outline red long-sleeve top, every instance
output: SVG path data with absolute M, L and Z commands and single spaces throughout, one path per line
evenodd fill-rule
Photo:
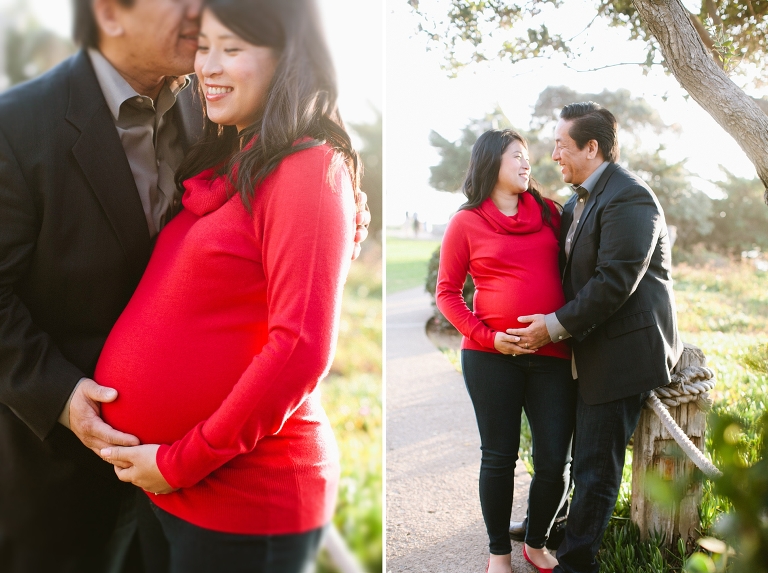
M 565 304 L 558 265 L 560 214 L 553 202 L 546 200 L 552 214 L 552 227 L 544 223 L 539 205 L 530 193 L 526 192 L 518 196 L 518 213 L 512 217 L 501 213 L 489 197 L 478 208 L 458 211 L 449 222 L 442 243 L 436 293 L 436 302 L 439 309 L 463 336 L 461 348 L 496 353 L 494 345 L 495 332 L 528 326 L 516 320 L 520 316 L 551 313 Z M 569 359 L 572 354 L 567 343 L 549 343 L 538 350 L 537 354 Z M 476 285 L 473 303 L 474 311 L 469 311 L 461 293 L 468 272 Z
M 162 443 L 157 455 L 158 468 L 171 486 L 181 489 L 168 495 L 150 496 L 153 502 L 170 513 L 199 526 L 224 532 L 261 535 L 305 532 L 328 523 L 334 510 L 339 472 L 338 453 L 332 430 L 319 401 L 317 386 L 330 367 L 336 341 L 342 291 L 352 254 L 355 216 L 354 195 L 346 171 L 332 163 L 333 153 L 326 145 L 290 154 L 257 188 L 250 215 L 228 182 L 209 170 L 185 182 L 184 209 L 161 232 L 146 271 L 134 295 L 108 337 L 96 369 L 95 381 L 118 390 L 117 401 L 103 406 L 103 418 L 117 429 L 136 435 L 144 443 Z

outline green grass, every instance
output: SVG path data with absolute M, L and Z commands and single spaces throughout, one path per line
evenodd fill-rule
M 333 427 L 341 454 L 341 479 L 334 523 L 349 546 L 368 572 L 382 571 L 382 326 L 382 276 L 381 251 L 377 244 L 370 240 L 363 247 L 363 257 L 353 263 L 345 288 L 338 345 L 330 375 L 323 383 L 322 398 L 324 407 Z M 326 554 L 321 554 L 318 570 L 322 573 L 330 573 L 335 571 Z
M 415 287 L 424 285 L 426 279 L 428 262 L 434 251 L 440 245 L 440 241 L 426 240 L 412 240 L 388 237 L 386 247 L 386 276 L 387 294 Z

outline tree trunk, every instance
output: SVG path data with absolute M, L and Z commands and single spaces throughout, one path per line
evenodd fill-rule
M 700 525 L 698 510 L 702 497 L 702 482 L 692 480 L 672 507 L 663 506 L 653 499 L 646 487 L 646 477 L 648 473 L 654 473 L 671 482 L 680 484 L 687 483 L 696 468 L 694 463 L 686 457 L 653 410 L 644 408 L 633 441 L 632 487 L 631 520 L 639 526 L 642 539 L 647 539 L 654 530 L 664 534 L 668 547 L 679 537 L 687 541 L 697 538 Z M 706 416 L 693 401 L 670 409 L 671 416 L 699 449 L 703 448 L 706 425 Z M 673 371 L 677 372 L 689 366 L 705 366 L 705 356 L 697 347 L 686 344 L 681 358 Z
M 717 65 L 706 48 L 691 22 L 687 11 L 679 0 L 632 0 L 642 19 L 658 42 L 667 66 L 682 86 L 704 110 L 708 112 L 739 144 L 755 167 L 758 175 L 766 189 L 764 199 L 768 205 L 768 117 Z M 712 145 L 717 145 L 717 141 L 713 139 Z

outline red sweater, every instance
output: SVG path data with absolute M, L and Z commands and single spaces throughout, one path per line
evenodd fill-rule
M 543 222 L 540 208 L 533 196 L 526 192 L 519 196 L 517 215 L 507 216 L 500 212 L 490 198 L 476 209 L 459 211 L 451 218 L 442 243 L 436 297 L 437 307 L 463 336 L 462 349 L 497 352 L 493 346 L 496 331 L 528 326 L 517 321 L 518 316 L 553 312 L 565 304 L 558 265 L 560 215 L 553 202 L 546 200 L 551 212 L 554 229 Z M 567 343 L 548 344 L 539 350 L 538 354 L 570 359 L 571 351 Z M 467 272 L 472 276 L 476 288 L 473 301 L 474 312 L 470 311 L 461 295 Z
M 118 389 L 119 397 L 113 404 L 103 404 L 103 419 L 118 429 L 136 435 L 142 442 L 163 444 L 156 455 L 160 471 L 176 492 L 150 497 L 158 506 L 176 516 L 204 528 L 239 534 L 276 534 L 304 532 L 328 523 L 333 514 L 339 474 L 338 452 L 330 424 L 320 404 L 317 386 L 329 369 L 335 347 L 343 285 L 349 267 L 355 229 L 354 194 L 345 170 L 331 167 L 332 152 L 326 145 L 290 154 L 256 190 L 250 215 L 226 181 L 209 170 L 185 182 L 184 209 L 162 231 L 140 285 L 108 337 L 94 375 L 99 384 Z

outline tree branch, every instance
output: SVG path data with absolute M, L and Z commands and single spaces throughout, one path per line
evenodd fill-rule
M 642 66 L 647 65 L 647 62 L 624 62 L 612 64 L 608 64 L 603 66 L 599 66 L 594 68 L 583 70 L 578 69 L 572 66 L 566 61 L 564 64 L 566 67 L 578 73 L 592 72 L 615 67 L 627 65 L 637 66 L 638 65 Z
M 723 22 L 722 21 L 717 12 L 717 9 L 713 0 L 706 0 L 705 4 L 706 4 L 707 13 L 714 23 L 716 25 L 721 26 Z
M 668 67 L 682 86 L 704 110 L 708 112 L 737 142 L 753 164 L 766 190 L 764 198 L 768 202 L 768 117 L 751 98 L 727 77 L 723 70 L 714 63 L 680 0 L 632 0 L 644 22 L 657 40 Z
M 724 64 L 720 56 L 714 48 L 714 42 L 704 26 L 703 25 L 698 17 L 694 14 L 689 12 L 688 15 L 695 29 L 705 46 L 706 46 L 721 69 L 724 68 Z

